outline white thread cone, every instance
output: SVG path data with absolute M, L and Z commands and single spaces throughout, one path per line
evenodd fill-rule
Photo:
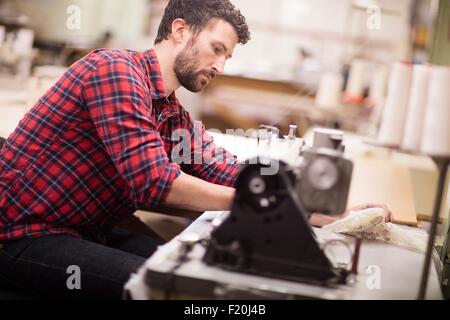
M 378 142 L 382 144 L 393 146 L 400 146 L 403 136 L 410 89 L 412 74 L 412 70 L 411 65 L 397 61 L 393 66 L 389 82 L 388 93 L 383 114 L 381 125 L 378 136 Z
M 419 151 L 420 149 L 424 121 L 424 117 L 426 113 L 426 109 L 430 76 L 431 66 L 427 65 L 416 65 L 413 69 L 413 78 L 410 92 L 406 122 L 402 145 L 402 149 L 413 151 Z
M 431 71 L 429 87 L 425 119 L 421 144 L 421 151 L 427 154 L 437 156 L 450 156 L 450 68 L 446 67 L 434 66 Z

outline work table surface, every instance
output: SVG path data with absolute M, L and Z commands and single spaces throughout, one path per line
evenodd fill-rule
M 355 300 L 364 299 L 416 299 L 423 265 L 424 254 L 378 241 L 363 240 L 361 248 L 357 274 L 353 283 L 332 288 L 257 276 L 232 272 L 206 265 L 201 260 L 205 251 L 204 247 L 200 245 L 195 245 L 186 262 L 174 273 L 178 276 L 189 278 L 199 281 L 209 281 L 216 282 L 218 287 L 238 287 L 244 290 L 267 293 L 269 298 L 275 294 L 279 297 L 289 298 L 294 297 Z M 221 212 L 206 212 L 177 237 L 159 248 L 155 254 L 149 259 L 130 283 L 128 288 L 132 288 L 135 293 L 134 298 L 150 298 L 152 289 L 145 286 L 145 275 L 147 270 L 165 273 L 170 271 L 176 263 L 176 254 L 181 244 L 180 240 L 187 236 L 197 235 L 201 237 L 207 236 L 213 228 L 211 221 L 218 216 L 224 218 L 227 213 Z M 443 299 L 436 269 L 433 263 L 429 277 L 427 295 L 427 299 Z M 335 258 L 345 260 L 346 251 L 337 250 Z M 353 250 L 354 238 L 345 236 L 345 240 Z M 314 227 L 315 232 L 320 238 L 322 230 Z

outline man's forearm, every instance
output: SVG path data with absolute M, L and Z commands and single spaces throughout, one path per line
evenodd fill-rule
M 199 211 L 230 210 L 236 189 L 210 183 L 184 173 L 182 173 L 172 182 L 171 190 L 164 204 L 168 206 L 190 210 Z

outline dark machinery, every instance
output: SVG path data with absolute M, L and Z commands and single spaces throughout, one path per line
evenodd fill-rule
M 319 133 L 315 137 L 315 142 L 312 148 L 299 150 L 299 156 L 303 158 L 298 166 L 291 166 L 281 161 L 275 165 L 272 160 L 261 158 L 254 159 L 247 165 L 242 168 L 236 183 L 236 194 L 230 215 L 213 231 L 203 259 L 205 263 L 233 271 L 304 282 L 309 282 L 327 285 L 344 282 L 348 274 L 347 270 L 335 268 L 324 253 L 316 239 L 309 221 L 310 214 L 314 212 L 329 214 L 341 213 L 345 210 L 353 163 L 343 157 L 342 137 L 336 136 L 336 132 Z M 275 174 L 267 175 L 265 169 L 279 166 Z

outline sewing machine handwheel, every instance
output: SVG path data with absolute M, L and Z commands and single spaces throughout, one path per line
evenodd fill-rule
M 283 200 L 284 196 L 282 191 L 286 188 L 284 180 L 280 173 L 281 171 L 285 172 L 287 166 L 283 163 L 280 163 L 278 173 L 271 175 L 262 175 L 262 169 L 269 167 L 269 165 L 259 163 L 247 165 L 241 172 L 236 182 L 237 196 L 240 201 L 249 205 L 253 208 L 255 212 L 261 213 L 266 211 L 273 210 Z

